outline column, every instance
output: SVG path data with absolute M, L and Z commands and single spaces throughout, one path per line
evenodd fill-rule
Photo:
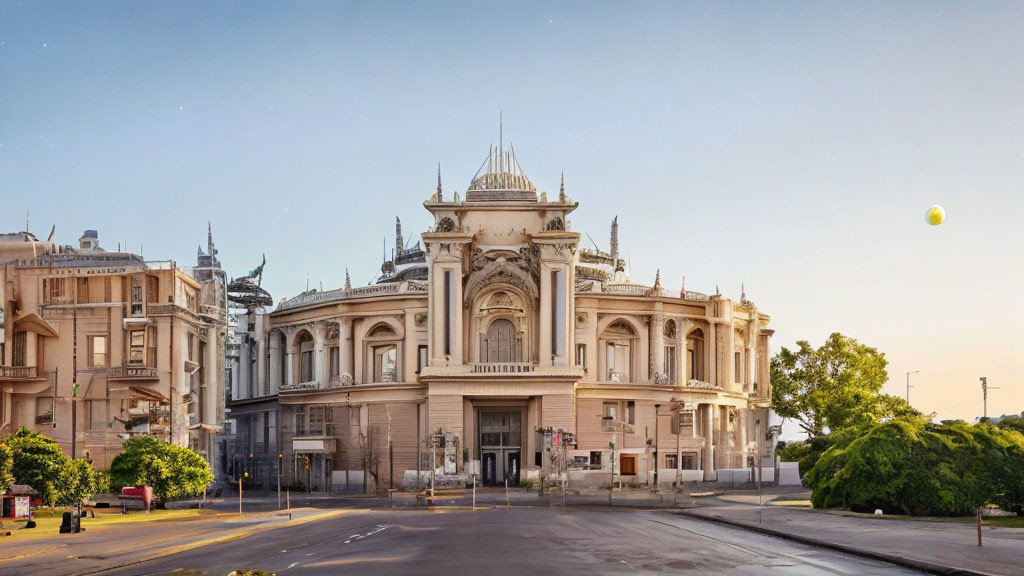
M 256 347 L 256 372 L 253 376 L 257 396 L 263 396 L 267 394 L 269 389 L 269 383 L 266 378 L 267 370 L 267 360 L 266 356 L 267 350 L 267 334 L 260 328 L 255 334 L 258 339 Z
M 274 395 L 279 391 L 281 384 L 281 370 L 282 352 L 280 348 L 280 332 L 271 331 L 268 335 L 269 339 L 270 359 L 269 376 L 267 384 L 269 392 Z
M 650 346 L 651 355 L 650 380 L 656 380 L 656 374 L 666 375 L 665 366 L 663 334 L 664 326 L 664 317 L 659 313 L 652 315 L 649 328 Z
M 352 337 L 352 320 L 349 318 L 343 318 L 339 320 L 339 373 L 343 375 L 347 374 L 351 377 L 353 374 L 353 365 L 354 347 Z
M 450 365 L 460 365 L 464 363 L 463 312 L 463 287 L 461 262 L 450 268 L 450 289 L 449 312 L 452 324 L 451 332 L 452 340 L 450 359 Z
M 329 383 L 329 379 L 327 369 L 328 362 L 325 356 L 325 345 L 326 327 L 321 321 L 313 325 L 312 330 L 314 341 L 314 364 L 311 376 L 313 380 L 317 381 L 320 388 L 326 387 Z
M 553 347 L 555 359 L 553 364 L 563 366 L 569 365 L 567 354 L 567 292 L 566 281 L 567 275 L 565 267 L 559 267 L 554 274 L 554 282 L 553 323 Z
M 708 333 L 705 344 L 707 349 L 706 354 L 706 359 L 705 374 L 710 383 L 716 385 L 722 385 L 718 373 L 718 356 L 717 333 L 718 325 L 713 318 L 709 325 Z
M 552 271 L 550 265 L 543 262 L 541 263 L 540 280 L 539 349 L 539 365 L 544 366 L 551 366 L 553 353 L 552 343 L 553 333 L 552 313 L 553 309 L 552 294 Z
M 715 470 L 714 455 L 713 410 L 714 406 L 710 404 L 700 404 L 699 408 L 702 420 L 702 428 L 704 435 L 704 445 L 702 453 L 702 463 L 704 475 L 704 481 L 714 481 L 717 477 Z

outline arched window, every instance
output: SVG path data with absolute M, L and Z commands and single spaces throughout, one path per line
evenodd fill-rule
M 484 342 L 485 348 L 485 357 L 487 362 L 517 362 L 519 357 L 518 350 L 516 328 L 512 321 L 502 318 L 493 321 L 488 327 L 487 334 Z
M 622 320 L 618 320 L 607 327 L 601 334 L 601 343 L 605 351 L 605 380 L 613 382 L 630 382 L 634 381 L 633 367 L 634 363 L 634 342 L 637 338 L 636 332 L 628 322 Z
M 704 338 L 704 333 L 699 327 L 687 334 L 687 363 L 689 370 L 689 378 L 702 381 L 707 381 L 707 377 L 705 373 Z

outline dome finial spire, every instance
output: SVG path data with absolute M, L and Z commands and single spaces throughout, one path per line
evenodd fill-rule
M 559 198 L 559 202 L 564 204 L 567 200 L 565 193 L 564 172 L 563 168 L 561 175 L 560 189 Z

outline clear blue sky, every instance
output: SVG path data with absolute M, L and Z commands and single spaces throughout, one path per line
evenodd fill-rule
M 989 413 L 1024 411 L 1023 283 L 1024 259 L 1024 4 L 995 2 L 611 4 L 420 3 L 362 6 L 346 3 L 2 2 L 0 13 L 0 230 L 22 230 L 28 209 L 32 231 L 43 237 L 55 223 L 58 241 L 74 244 L 84 228 L 96 228 L 108 249 L 123 241 L 148 257 L 190 263 L 211 219 L 221 258 L 232 275 L 243 274 L 267 254 L 265 285 L 278 300 L 310 286 L 339 287 L 349 266 L 355 283 L 369 282 L 379 270 L 383 239 L 391 249 L 394 215 L 402 216 L 407 236 L 429 225 L 421 203 L 432 193 L 440 161 L 447 194 L 465 187 L 497 135 L 498 110 L 504 111 L 506 140 L 514 141 L 521 165 L 539 188 L 556 193 L 563 168 L 568 193 L 581 203 L 572 224 L 607 249 L 608 223 L 617 214 L 634 279 L 651 282 L 658 267 L 665 285 L 674 289 L 685 274 L 688 288 L 738 297 L 742 282 L 761 309 L 773 315 L 776 347 L 841 331 L 882 349 L 890 359 L 891 392 L 902 394 L 906 370 L 919 369 L 910 399 L 917 408 L 946 417 L 974 417 L 982 411 L 978 375 L 992 382 Z M 950 220 L 939 228 L 924 225 L 924 212 L 933 202 L 945 205 Z

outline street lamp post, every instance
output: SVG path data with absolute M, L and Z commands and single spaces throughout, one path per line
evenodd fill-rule
M 282 471 L 283 457 L 283 453 L 279 453 L 278 456 L 277 483 L 277 496 L 279 511 L 281 508 L 281 481 Z
M 910 371 L 906 373 L 906 400 L 908 404 L 910 403 L 909 399 L 910 387 L 911 389 L 910 380 L 910 374 L 914 374 L 919 372 L 919 370 L 913 370 L 915 371 Z

